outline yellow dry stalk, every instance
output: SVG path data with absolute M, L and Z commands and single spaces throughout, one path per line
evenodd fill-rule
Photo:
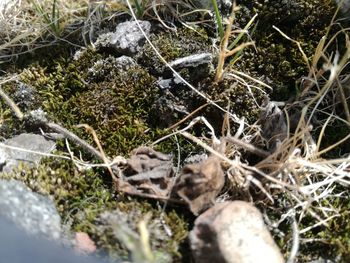
M 225 32 L 220 44 L 220 51 L 218 60 L 218 64 L 216 70 L 215 82 L 219 82 L 223 79 L 225 61 L 227 58 L 236 54 L 240 51 L 249 46 L 255 45 L 254 44 L 254 42 L 250 41 L 251 42 L 246 42 L 239 45 L 232 49 L 230 49 L 229 45 L 229 41 L 230 37 L 233 32 L 232 29 L 233 23 L 235 19 L 235 12 L 239 10 L 239 7 L 236 6 L 234 1 L 232 6 L 232 10 L 230 16 L 227 20 Z M 246 27 L 244 28 L 247 28 L 252 24 L 256 17 L 256 14 L 248 23 Z M 240 39 L 243 35 L 245 31 L 241 31 L 238 37 Z M 238 41 L 234 42 L 238 43 Z

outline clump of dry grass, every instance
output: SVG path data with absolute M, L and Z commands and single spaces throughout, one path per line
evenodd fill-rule
M 242 124 L 236 136 L 231 136 L 228 128 L 227 136 L 217 137 L 213 128 L 203 117 L 197 117 L 186 127 L 170 135 L 180 134 L 200 146 L 206 151 L 220 158 L 230 184 L 228 191 L 221 196 L 219 200 L 229 200 L 236 197 L 229 193 L 241 191 L 240 198 L 244 198 L 267 207 L 275 203 L 282 205 L 279 217 L 274 223 L 275 227 L 293 217 L 293 248 L 290 254 L 290 263 L 296 256 L 299 244 L 305 235 L 317 226 L 328 226 L 327 222 L 342 215 L 333 202 L 334 197 L 346 195 L 341 189 L 350 186 L 349 170 L 350 164 L 349 151 L 345 155 L 326 159 L 325 154 L 350 139 L 350 134 L 329 146 L 325 146 L 323 142 L 325 130 L 335 121 L 340 121 L 346 127 L 350 127 L 349 96 L 345 86 L 349 82 L 347 75 L 350 58 L 350 50 L 349 29 L 342 29 L 333 36 L 329 36 L 330 28 L 335 24 L 336 13 L 326 35 L 321 40 L 311 60 L 305 56 L 300 43 L 290 38 L 280 31 L 282 35 L 298 46 L 301 53 L 309 69 L 309 74 L 300 87 L 301 93 L 293 103 L 284 108 L 286 124 L 288 128 L 283 139 L 273 151 L 268 152 L 260 148 L 266 138 L 262 138 L 259 125 L 248 125 L 243 121 L 223 110 L 223 114 L 236 123 Z M 209 128 L 212 138 L 197 138 L 187 132 L 193 125 L 201 121 Z M 339 34 L 343 34 L 345 51 L 342 55 L 337 51 L 332 51 L 331 47 Z M 249 152 L 262 158 L 259 162 L 253 163 L 246 159 L 244 152 Z M 296 106 L 299 113 L 296 127 L 291 127 L 295 117 L 289 115 Z M 318 113 L 327 114 L 327 119 L 318 123 L 312 122 Z M 303 228 L 303 221 L 307 217 L 312 218 L 314 222 Z M 260 141 L 259 148 L 254 145 L 255 141 Z M 342 112 L 337 111 L 335 107 L 342 107 Z M 189 88 L 194 89 L 188 82 Z M 284 200 L 275 200 L 282 197 Z
M 75 1 L 71 0 L 65 1 L 55 1 L 45 0 L 41 1 L 33 0 L 7 0 L 5 5 L 1 6 L 0 13 L 0 64 L 9 61 L 17 56 L 50 44 L 63 36 L 61 34 L 68 24 L 85 19 L 86 11 L 89 5 L 88 0 L 83 0 Z

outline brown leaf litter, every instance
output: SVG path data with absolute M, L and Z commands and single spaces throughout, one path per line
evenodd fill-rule
M 129 194 L 134 194 L 145 197 L 149 197 L 161 200 L 176 201 L 180 203 L 188 205 L 189 209 L 196 215 L 213 205 L 217 196 L 223 188 L 225 181 L 225 177 L 219 158 L 212 156 L 202 162 L 194 164 L 189 164 L 183 167 L 182 171 L 176 180 L 171 156 L 158 152 L 148 147 L 139 147 L 131 152 L 131 156 L 127 161 L 127 167 L 124 171 L 124 176 L 120 180 L 121 191 L 125 192 Z M 182 197 L 183 201 L 177 200 Z
M 196 215 L 213 205 L 215 203 L 215 199 L 220 192 L 224 185 L 225 181 L 224 173 L 221 167 L 220 160 L 216 157 L 212 156 L 202 162 L 197 164 L 191 164 L 184 166 L 182 173 L 179 178 L 179 179 L 174 188 L 174 191 L 188 204 L 191 211 Z

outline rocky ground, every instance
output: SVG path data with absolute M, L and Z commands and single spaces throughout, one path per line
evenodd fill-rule
M 350 257 L 349 234 L 349 129 L 350 125 L 349 102 L 349 1 L 303 0 L 279 1 L 238 1 L 239 8 L 233 8 L 231 1 L 218 1 L 218 14 L 224 18 L 222 31 L 212 1 L 132 1 L 130 7 L 126 1 L 83 2 L 7 1 L 0 3 L 0 96 L 0 169 L 0 257 L 8 262 L 280 262 L 348 262 Z

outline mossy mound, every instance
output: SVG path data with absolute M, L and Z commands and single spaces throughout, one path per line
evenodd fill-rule
M 264 76 L 265 83 L 269 84 L 275 89 L 271 95 L 273 99 L 285 100 L 289 98 L 290 94 L 296 92 L 296 80 L 308 74 L 307 65 L 297 45 L 284 37 L 276 30 L 271 26 L 275 26 L 292 39 L 299 42 L 309 60 L 313 55 L 319 42 L 326 32 L 327 28 L 330 24 L 336 8 L 334 1 L 322 0 L 303 0 L 281 1 L 243 1 L 239 1 L 243 8 L 237 16 L 237 23 L 242 29 L 255 13 L 258 13 L 258 22 L 252 37 L 256 44 L 256 50 L 251 48 L 244 51 L 244 55 L 237 66 L 244 71 L 247 71 L 253 75 Z
M 168 62 L 170 62 L 176 59 L 199 53 L 210 52 L 212 51 L 211 42 L 204 29 L 200 29 L 196 31 L 186 28 L 180 28 L 175 32 L 168 32 L 164 31 L 153 34 L 150 37 L 151 42 L 157 49 L 160 55 Z M 160 76 L 166 67 L 156 54 L 150 45 L 147 42 L 137 56 L 138 63 L 149 70 L 152 75 Z
M 157 96 L 157 90 L 154 83 L 155 79 L 140 67 L 137 66 L 125 72 L 112 72 L 109 79 L 101 82 L 92 84 L 87 91 L 71 99 L 72 106 L 72 113 L 86 122 L 94 128 L 99 135 L 103 146 L 106 148 L 107 153 L 112 154 L 126 154 L 132 149 L 146 142 L 149 138 L 145 133 L 149 116 L 149 109 Z
M 134 148 L 146 142 L 149 138 L 145 133 L 149 116 L 149 110 L 157 96 L 157 89 L 155 85 L 155 78 L 150 75 L 143 69 L 136 65 L 126 71 L 120 70 L 108 64 L 108 60 L 104 60 L 103 68 L 99 68 L 99 77 L 92 77 L 89 69 L 102 58 L 101 54 L 88 50 L 76 60 L 58 62 L 50 68 L 43 68 L 39 66 L 32 67 L 22 72 L 21 81 L 31 86 L 36 92 L 37 102 L 32 108 L 42 108 L 48 115 L 50 119 L 77 133 L 87 140 L 89 136 L 84 135 L 82 131 L 77 130 L 73 125 L 82 124 L 88 124 L 96 131 L 107 154 L 112 156 L 116 154 L 127 154 Z

